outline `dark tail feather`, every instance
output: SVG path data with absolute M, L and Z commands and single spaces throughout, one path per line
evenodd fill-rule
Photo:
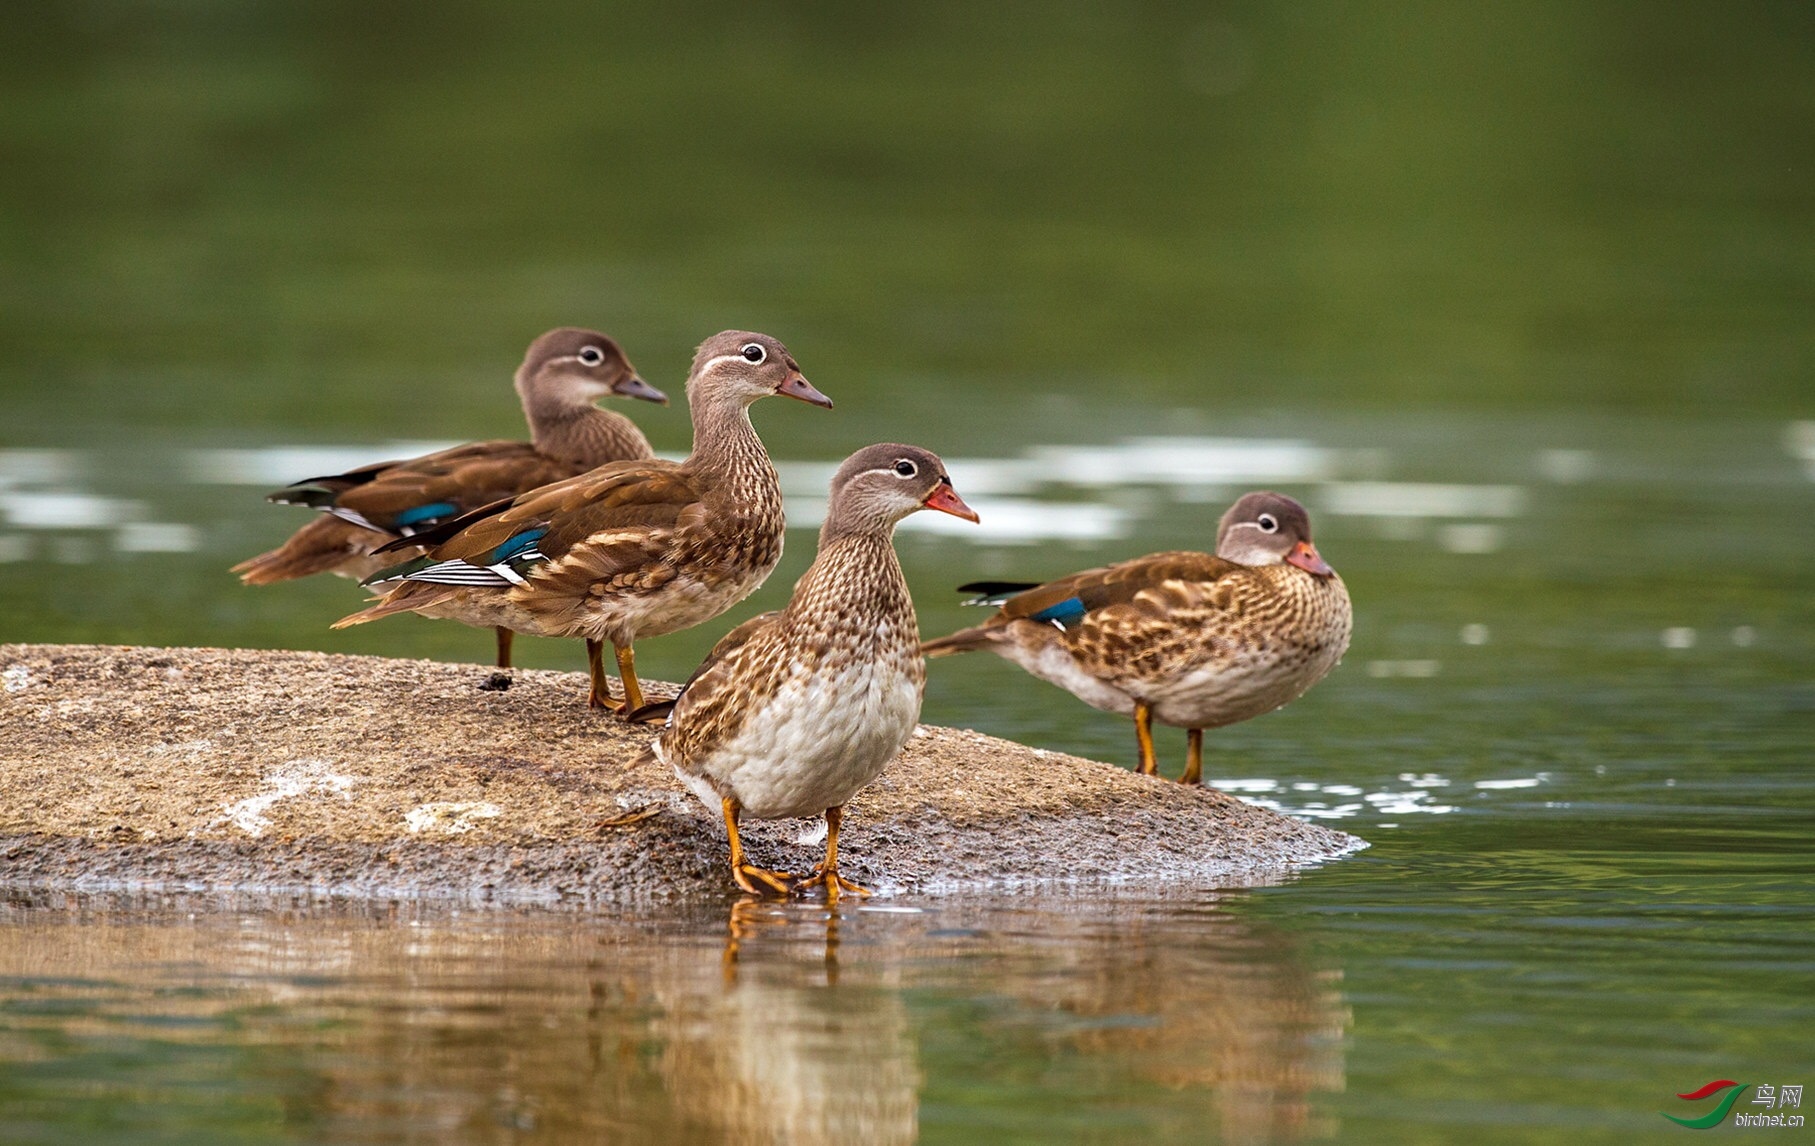
M 319 476 L 301 480 L 268 495 L 267 500 L 280 504 L 304 505 L 322 509 L 330 508 L 341 495 L 353 488 L 367 484 L 398 463 L 394 461 L 386 461 L 363 467 L 343 474 Z
M 361 580 L 361 584 L 368 587 L 383 583 L 405 578 L 409 574 L 433 564 L 433 559 L 426 555 L 422 555 L 387 566 Z M 375 549 L 375 553 L 383 554 L 389 552 L 390 545 Z
M 678 699 L 677 697 L 664 700 L 652 701 L 622 716 L 628 723 L 655 723 L 666 719 L 672 712 Z
M 338 496 L 338 492 L 314 487 L 290 487 L 268 494 L 266 500 L 275 504 L 303 506 L 326 510 L 333 506 Z
M 995 607 L 1000 605 L 1012 596 L 1040 586 L 1037 582 L 987 581 L 976 581 L 959 586 L 957 591 L 978 594 L 962 604 L 966 605 Z

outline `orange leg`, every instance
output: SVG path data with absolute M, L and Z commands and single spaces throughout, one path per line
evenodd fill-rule
M 790 893 L 793 878 L 790 873 L 770 871 L 751 865 L 746 859 L 738 829 L 741 807 L 734 798 L 724 797 L 722 805 L 730 846 L 730 861 L 735 882 L 743 891 L 756 895 L 777 894 L 785 897 Z
M 1202 785 L 1202 748 L 1203 730 L 1199 728 L 1188 729 L 1188 744 L 1187 765 L 1179 783 L 1193 785 Z
M 644 706 L 644 700 L 635 671 L 633 648 L 629 645 L 618 647 L 614 645 L 624 699 L 617 712 L 626 716 Z
M 500 669 L 511 669 L 511 654 L 514 635 L 513 630 L 500 626 L 495 627 L 497 648 L 496 667 Z
M 800 891 L 819 886 L 825 886 L 827 905 L 835 905 L 839 900 L 841 891 L 868 897 L 874 893 L 845 879 L 837 873 L 837 840 L 842 817 L 842 807 L 827 808 L 825 814 L 828 830 L 826 857 L 811 875 L 796 885 L 796 890 Z
M 1137 769 L 1138 774 L 1152 776 L 1158 775 L 1152 733 L 1152 709 L 1146 702 L 1137 701 L 1134 712 L 1139 758 Z

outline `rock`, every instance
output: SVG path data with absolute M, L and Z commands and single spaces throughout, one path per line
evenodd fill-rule
M 61 889 L 305 891 L 358 896 L 432 895 L 503 902 L 606 902 L 666 896 L 720 897 L 732 894 L 722 825 L 662 767 L 637 761 L 652 732 L 588 710 L 582 674 L 516 670 L 506 691 L 480 666 L 302 652 L 0 644 L 0 880 Z M 1221 793 L 1138 776 L 1121 768 L 960 730 L 922 725 L 892 767 L 847 808 L 839 855 L 844 874 L 883 893 L 968 890 L 1066 882 L 1149 883 L 1166 887 L 1253 884 L 1366 846 L 1355 837 L 1249 805 Z M 745 841 L 758 864 L 805 872 L 820 857 L 823 828 L 817 821 L 746 822 Z M 671 695 L 674 687 L 644 681 L 653 696 Z

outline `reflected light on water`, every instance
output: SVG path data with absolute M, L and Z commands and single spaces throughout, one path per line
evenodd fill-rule
M 1811 481 L 1815 481 L 1815 421 L 1797 421 L 1789 424 L 1785 431 L 1784 438 L 1786 449 L 1803 464 L 1805 473 Z
M 1136 487 L 1161 487 L 1176 503 L 1219 507 L 1247 488 L 1311 483 L 1321 488 L 1315 504 L 1323 513 L 1379 519 L 1392 537 L 1420 539 L 1430 518 L 1513 518 L 1527 511 L 1523 487 L 1343 480 L 1342 474 L 1379 473 L 1391 460 L 1382 449 L 1338 450 L 1286 438 L 1137 437 L 1111 446 L 1038 445 L 1013 458 L 958 458 L 948 463 L 955 484 L 984 518 L 983 528 L 930 513 L 910 518 L 901 528 L 991 546 L 1020 546 L 1052 541 L 1087 546 L 1130 537 L 1141 522 L 1171 512 L 1164 501 L 1051 499 L 1049 492 L 1087 490 L 1103 494 Z M 115 530 L 111 548 L 125 554 L 193 552 L 203 547 L 203 530 L 195 524 L 151 520 L 155 511 L 143 501 L 82 490 L 83 475 L 104 474 L 119 466 L 118 459 L 64 450 L 0 450 L 0 522 L 28 530 Z M 401 440 L 369 445 L 284 445 L 184 450 L 175 461 L 176 478 L 193 486 L 246 486 L 270 489 L 392 458 L 419 456 L 455 443 Z M 815 530 L 824 518 L 825 492 L 836 462 L 777 460 L 790 527 Z M 1483 554 L 1501 550 L 1506 536 L 1498 524 L 1462 521 L 1444 525 L 1435 533 L 1438 546 L 1452 553 Z M 11 542 L 0 546 L 0 560 L 25 560 L 30 553 Z M 94 554 L 57 551 L 59 561 L 93 560 Z M 126 468 L 135 475 L 158 466 L 142 459 Z M 248 515 L 265 510 L 247 502 Z
M 1388 482 L 1336 482 L 1323 489 L 1320 505 L 1324 512 L 1344 516 L 1412 517 L 1416 518 L 1517 517 L 1525 512 L 1527 500 L 1524 488 L 1512 486 Z
M 453 442 L 400 440 L 368 445 L 274 446 L 238 449 L 196 449 L 185 452 L 185 471 L 189 480 L 197 484 L 270 486 L 276 488 L 317 477 L 335 475 L 384 460 L 413 458 L 462 444 Z

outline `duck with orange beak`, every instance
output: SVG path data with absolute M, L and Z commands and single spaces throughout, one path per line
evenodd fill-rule
M 734 882 L 747 893 L 778 896 L 822 886 L 829 902 L 844 892 L 870 893 L 838 875 L 838 845 L 843 806 L 897 756 L 918 722 L 925 680 L 913 604 L 891 541 L 897 522 L 926 508 L 976 522 L 978 517 L 957 495 L 938 456 L 908 444 L 878 444 L 852 454 L 836 473 L 815 561 L 797 583 L 786 608 L 747 620 L 720 641 L 673 702 L 667 724 L 649 748 L 648 757 L 668 765 L 708 808 L 725 819 Z M 752 865 L 743 850 L 738 827 L 741 817 L 784 818 L 824 814 L 828 827 L 825 861 L 805 880 Z
M 1185 551 L 1153 554 L 1043 584 L 978 582 L 960 588 L 981 594 L 971 603 L 998 606 L 998 612 L 982 624 L 923 644 L 929 658 L 981 649 L 1001 656 L 1099 709 L 1132 716 L 1136 727 L 1139 773 L 1157 775 L 1152 735 L 1153 722 L 1188 729 L 1188 756 L 1181 783 L 1202 783 L 1202 732 L 1271 712 L 1298 697 L 1333 670 L 1348 647 L 1352 624 L 1351 604 L 1344 583 L 1313 546 L 1308 514 L 1300 503 L 1280 493 L 1254 492 L 1241 497 L 1220 520 L 1215 555 Z

